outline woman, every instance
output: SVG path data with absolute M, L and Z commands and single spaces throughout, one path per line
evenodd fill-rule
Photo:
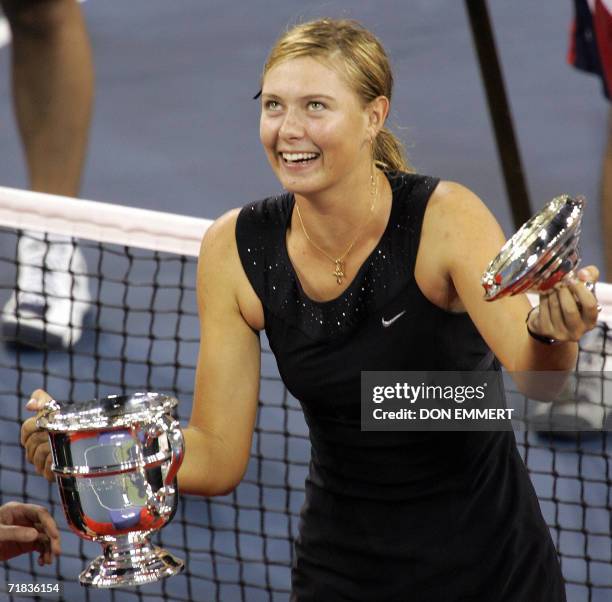
M 260 367 L 259 331 L 265 329 L 285 384 L 302 404 L 310 429 L 312 456 L 292 574 L 293 600 L 531 601 L 557 602 L 566 599 L 556 554 L 512 433 L 376 433 L 360 431 L 360 374 L 362 370 L 499 369 L 489 350 L 510 370 L 567 370 L 575 365 L 578 338 L 597 322 L 596 300 L 580 281 L 568 282 L 544 298 L 525 326 L 530 304 L 524 296 L 489 303 L 485 303 L 479 277 L 505 241 L 500 228 L 482 202 L 461 185 L 408 173 L 399 142 L 384 128 L 391 98 L 392 78 L 385 52 L 373 35 L 354 22 L 323 20 L 297 26 L 280 38 L 267 61 L 262 79 L 260 136 L 271 166 L 288 193 L 227 213 L 210 228 L 203 241 L 198 270 L 198 294 L 202 333 L 192 417 L 185 431 L 187 453 L 178 477 L 182 491 L 209 496 L 228 493 L 239 484 L 248 463 L 257 404 Z M 48 455 L 29 421 L 21 434 L 30 458 L 42 472 Z M 31 409 L 49 397 L 37 390 Z M 596 280 L 597 268 L 588 268 L 581 277 Z M 543 337 L 557 338 L 557 345 L 544 344 Z

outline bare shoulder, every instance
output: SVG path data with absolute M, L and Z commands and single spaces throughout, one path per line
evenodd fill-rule
M 236 222 L 241 209 L 235 208 L 225 213 L 214 221 L 207 230 L 203 238 L 200 253 L 200 257 L 204 256 L 213 258 L 219 253 L 226 252 L 233 247 L 237 254 L 237 249 L 235 237 L 235 232 Z
M 499 250 L 505 241 L 505 236 L 497 220 L 484 202 L 473 192 L 468 188 L 458 183 L 450 181 L 441 181 L 436 188 L 431 197 L 425 214 L 423 225 L 424 234 L 428 231 L 434 231 L 438 241 L 443 240 L 447 245 L 439 245 L 441 251 L 455 257 L 457 252 L 476 252 L 483 249 L 487 254 L 493 249 Z
M 491 258 L 494 257 L 504 243 L 504 235 L 495 218 L 481 199 L 464 185 L 450 181 L 440 181 L 430 198 L 424 215 L 415 271 L 417 282 L 425 296 L 433 303 L 446 310 L 456 312 L 465 311 L 465 305 L 456 288 L 457 271 L 471 270 L 471 277 L 479 281 L 478 272 L 482 273 Z
M 217 301 L 225 303 L 230 302 L 235 305 L 246 322 L 255 330 L 263 330 L 263 308 L 245 273 L 239 256 L 235 233 L 238 216 L 241 210 L 237 207 L 227 212 L 214 221 L 204 235 L 201 246 L 198 264 L 198 297 L 214 295 Z
M 428 204 L 427 211 L 433 218 L 454 221 L 458 220 L 462 225 L 468 225 L 472 222 L 478 222 L 483 219 L 496 221 L 486 205 L 475 193 L 465 186 L 459 183 L 451 181 L 440 181 L 433 193 Z

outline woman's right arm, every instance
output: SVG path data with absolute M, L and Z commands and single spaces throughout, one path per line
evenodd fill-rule
M 235 226 L 237 211 L 232 211 L 218 220 L 210 227 L 203 240 L 198 265 L 197 291 L 200 320 L 200 344 L 196 372 L 192 413 L 188 426 L 184 430 L 186 449 L 184 461 L 178 473 L 179 487 L 183 492 L 209 496 L 227 494 L 238 485 L 247 468 L 258 403 L 260 372 L 260 347 L 259 336 L 244 319 L 239 302 L 241 291 L 250 286 L 239 259 L 235 239 Z
M 195 382 L 192 414 L 188 425 L 183 431 L 185 442 L 184 460 L 178 473 L 179 488 L 182 492 L 208 496 L 227 494 L 238 485 L 247 468 L 258 403 L 260 370 L 260 347 L 258 333 L 244 320 L 238 298 L 253 298 L 252 290 L 240 263 L 235 240 L 235 226 L 237 211 L 232 211 L 217 220 L 208 230 L 203 240 L 198 263 L 197 294 L 200 323 L 200 343 Z M 36 416 L 24 421 L 21 432 L 21 441 L 29 461 L 33 463 L 37 472 L 52 481 L 51 457 L 47 434 L 36 427 Z M 32 394 L 33 401 L 26 406 L 29 410 L 40 410 L 51 397 L 44 391 L 38 390 Z

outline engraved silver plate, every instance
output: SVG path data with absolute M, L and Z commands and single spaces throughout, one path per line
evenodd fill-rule
M 567 195 L 562 195 L 555 198 L 529 220 L 505 243 L 500 252 L 489 264 L 482 277 L 481 282 L 485 290 L 485 300 L 492 301 L 506 296 L 527 292 L 540 293 L 548 291 L 558 282 L 573 272 L 580 259 L 578 246 L 585 201 L 583 197 L 573 198 Z

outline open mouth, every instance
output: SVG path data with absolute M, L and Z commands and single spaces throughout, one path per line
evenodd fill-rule
M 283 152 L 279 153 L 285 164 L 292 165 L 304 165 L 317 159 L 321 155 L 318 153 L 287 153 Z

